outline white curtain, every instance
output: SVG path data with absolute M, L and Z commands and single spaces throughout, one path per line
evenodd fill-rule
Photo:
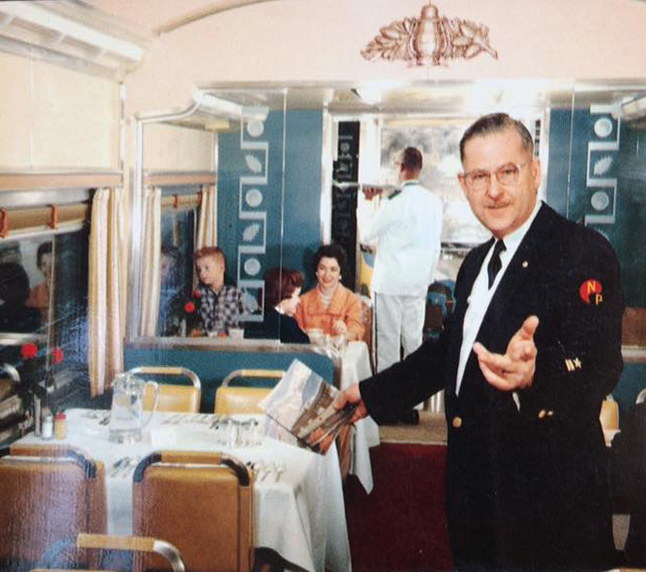
M 144 215 L 143 244 L 141 260 L 141 275 L 142 279 L 141 288 L 142 295 L 141 302 L 140 332 L 142 336 L 155 336 L 159 312 L 161 278 L 160 273 L 161 245 L 161 188 L 145 188 L 144 199 Z
M 217 246 L 217 187 L 213 186 L 205 185 L 202 188 L 202 195 L 199 218 L 197 238 L 195 248 L 197 250 L 209 246 Z
M 91 396 L 101 395 L 111 385 L 114 374 L 123 370 L 123 341 L 125 330 L 125 316 L 128 256 L 126 234 L 125 192 L 122 188 L 114 189 L 103 188 L 96 191 L 92 204 L 89 260 L 89 282 L 88 303 L 89 341 L 88 358 Z

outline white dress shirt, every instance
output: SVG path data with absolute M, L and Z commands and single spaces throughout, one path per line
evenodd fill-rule
M 500 253 L 501 267 L 490 289 L 488 285 L 488 278 L 487 267 L 492 255 L 495 241 L 492 245 L 483 262 L 477 277 L 472 287 L 471 293 L 467 301 L 468 306 L 465 315 L 463 325 L 463 335 L 456 381 L 456 394 L 458 394 L 461 386 L 463 374 L 474 343 L 490 302 L 508 266 L 534 219 L 542 203 L 538 200 L 532 213 L 522 226 L 503 238 L 506 249 Z

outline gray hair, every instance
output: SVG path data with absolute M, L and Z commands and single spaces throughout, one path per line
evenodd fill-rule
M 520 135 L 522 147 L 531 154 L 533 154 L 534 145 L 532 137 L 530 133 L 523 123 L 518 120 L 511 118 L 507 113 L 494 113 L 480 117 L 464 133 L 460 141 L 460 153 L 461 161 L 464 162 L 464 149 L 467 142 L 474 137 L 481 136 L 491 133 L 503 131 L 510 128 L 514 129 Z

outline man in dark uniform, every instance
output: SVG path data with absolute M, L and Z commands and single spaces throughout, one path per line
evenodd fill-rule
M 522 124 L 503 113 L 481 117 L 465 133 L 459 145 L 464 172 L 458 178 L 475 216 L 491 231 L 493 239 L 469 252 L 456 278 L 456 309 L 438 342 L 429 341 L 402 362 L 346 390 L 336 404 L 356 403 L 355 420 L 369 414 L 376 418 L 403 410 L 444 388 L 448 427 L 446 506 L 454 565 L 459 570 L 605 570 L 613 567 L 615 554 L 613 542 L 606 453 L 599 415 L 602 399 L 615 387 L 622 368 L 620 341 L 623 306 L 618 264 L 611 246 L 596 232 L 568 221 L 536 199 L 541 177 L 539 160 L 534 159 L 532 136 Z

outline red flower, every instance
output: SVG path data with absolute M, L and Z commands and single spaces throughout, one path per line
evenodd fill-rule
M 37 357 L 38 353 L 38 346 L 34 343 L 27 343 L 22 346 L 21 350 L 21 354 L 23 359 L 29 359 Z
M 64 358 L 64 353 L 62 349 L 57 347 L 53 349 L 51 353 L 52 359 L 52 363 L 55 364 L 61 364 Z
M 195 304 L 192 302 L 187 302 L 184 307 L 184 308 L 187 313 L 191 313 L 195 312 Z
M 197 290 L 196 289 L 193 293 L 193 297 L 197 299 L 200 299 L 202 295 L 201 291 Z

